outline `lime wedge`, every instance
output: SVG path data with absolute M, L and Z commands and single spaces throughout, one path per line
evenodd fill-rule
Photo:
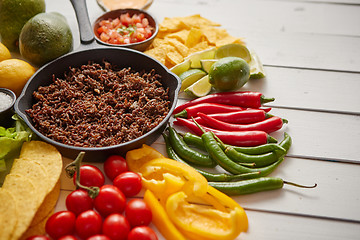
M 196 52 L 192 54 L 185 58 L 187 60 L 188 58 L 191 62 L 191 68 L 201 68 L 201 65 L 200 60 L 203 59 L 214 59 L 215 53 L 215 48 L 211 48 L 211 49 L 204 50 L 199 52 Z
M 209 73 L 209 71 L 211 67 L 218 59 L 201 59 L 200 61 L 201 67 L 205 72 Z
M 206 75 L 206 72 L 202 71 L 204 70 L 196 69 L 192 69 L 188 70 L 179 75 L 180 80 L 181 78 L 182 83 L 181 88 L 180 90 L 182 91 L 197 81 L 201 78 Z
M 251 56 L 250 52 L 247 47 L 241 44 L 235 43 L 230 44 L 224 45 L 218 48 L 215 52 L 215 58 L 219 59 L 222 58 L 231 56 L 232 57 L 238 57 L 242 58 L 247 62 L 249 63 L 251 60 Z
M 264 78 L 265 76 L 265 72 L 262 64 L 257 54 L 253 51 L 251 51 L 251 60 L 249 64 L 250 68 L 250 78 L 255 79 Z
M 194 83 L 184 90 L 185 93 L 192 97 L 202 97 L 208 95 L 211 90 L 212 86 L 209 82 L 209 77 L 210 76 L 206 75 Z
M 169 69 L 172 71 L 172 72 L 178 76 L 182 73 L 190 69 L 191 62 L 190 60 L 186 60 L 176 65 Z

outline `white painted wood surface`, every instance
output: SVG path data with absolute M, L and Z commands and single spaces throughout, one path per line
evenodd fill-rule
M 273 108 L 271 112 L 289 120 L 289 124 L 280 131 L 272 135 L 281 141 L 284 130 L 293 137 L 293 145 L 284 162 L 271 176 L 278 176 L 290 181 L 306 184 L 318 183 L 318 187 L 314 189 L 303 189 L 287 186 L 280 190 L 234 197 L 246 210 L 249 218 L 250 227 L 248 232 L 240 235 L 237 239 L 262 240 L 302 239 L 317 240 L 359 239 L 360 233 L 360 52 L 360 0 L 319 0 L 315 1 L 275 0 L 264 1 L 258 0 L 181 0 L 155 0 L 149 10 L 160 22 L 166 17 L 185 16 L 197 13 L 219 23 L 233 35 L 246 38 L 247 43 L 257 52 L 265 66 L 268 78 L 249 82 L 244 89 L 259 91 L 267 96 L 276 98 L 275 102 L 267 104 Z M 71 26 L 75 40 L 75 49 L 79 44 L 79 35 L 75 16 L 70 2 L 66 0 L 47 0 L 47 11 L 57 11 L 66 16 Z M 56 210 L 64 209 L 64 199 L 73 187 L 71 181 L 62 175 L 62 192 Z M 90 20 L 94 21 L 102 12 L 94 0 L 87 0 Z M 152 146 L 165 153 L 164 141 L 160 137 Z M 179 104 L 189 99 L 185 96 L 181 95 Z M 95 163 L 101 168 L 101 163 Z

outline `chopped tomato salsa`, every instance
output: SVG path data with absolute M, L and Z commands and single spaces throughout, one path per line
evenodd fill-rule
M 96 30 L 99 35 L 99 39 L 104 42 L 112 44 L 127 44 L 140 42 L 145 40 L 151 37 L 153 33 L 154 28 L 150 25 L 148 19 L 142 14 L 135 14 L 131 17 L 128 12 L 120 15 L 120 17 L 113 19 L 102 20 L 99 24 L 99 28 Z

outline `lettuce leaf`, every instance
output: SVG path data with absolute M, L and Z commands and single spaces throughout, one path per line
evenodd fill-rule
M 0 186 L 3 179 L 10 169 L 14 158 L 18 156 L 22 145 L 24 141 L 29 141 L 33 138 L 34 134 L 31 130 L 19 116 L 15 115 L 12 118 L 14 122 L 14 127 L 9 128 L 5 128 L 0 126 Z

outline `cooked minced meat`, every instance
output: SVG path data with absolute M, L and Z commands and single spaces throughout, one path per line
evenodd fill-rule
M 134 72 L 130 68 L 118 69 L 106 61 L 101 64 L 90 63 L 79 68 L 70 68 L 69 72 L 65 73 L 63 79 L 53 77 L 53 84 L 40 88 L 32 94 L 37 102 L 27 112 L 32 119 L 35 128 L 44 135 L 60 143 L 76 146 L 87 147 L 100 147 L 120 144 L 137 138 L 155 128 L 168 114 L 170 107 L 168 89 L 164 89 L 160 81 L 161 77 L 152 70 L 148 72 Z

